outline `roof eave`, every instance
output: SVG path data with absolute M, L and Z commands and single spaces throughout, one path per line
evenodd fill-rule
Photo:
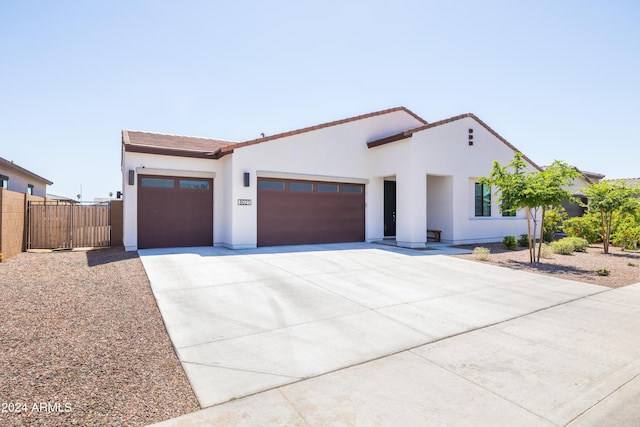
M 219 149 L 215 151 L 208 152 L 176 149 L 142 145 L 128 144 L 124 145 L 126 152 L 133 152 L 149 154 L 164 155 L 179 157 L 199 158 L 210 159 L 219 159 L 223 155 Z

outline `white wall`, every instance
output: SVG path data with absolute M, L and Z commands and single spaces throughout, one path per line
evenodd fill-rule
M 476 121 L 469 117 L 418 132 L 413 135 L 412 140 L 417 147 L 414 153 L 423 160 L 421 173 L 425 175 L 452 175 L 453 206 L 452 221 L 453 234 L 442 238 L 455 244 L 500 241 L 506 235 L 518 235 L 527 231 L 525 212 L 520 210 L 515 217 L 503 217 L 496 202 L 498 195 L 492 194 L 492 217 L 474 217 L 474 184 L 477 178 L 486 176 L 490 173 L 494 159 L 504 166 L 513 159 L 514 151 Z M 473 145 L 469 146 L 469 129 L 473 129 Z M 438 223 L 441 219 L 427 218 L 427 224 L 433 222 Z M 437 214 L 432 211 L 432 216 Z
M 453 241 L 453 211 L 454 207 L 453 186 L 453 177 L 449 176 L 427 175 L 427 218 L 426 229 L 441 231 L 441 238 L 443 242 Z
M 357 182 L 366 184 L 365 193 L 365 235 L 367 240 L 383 238 L 383 186 L 382 177 L 406 170 L 406 156 L 397 155 L 406 151 L 406 147 L 391 145 L 374 149 L 367 148 L 367 142 L 419 126 L 421 122 L 403 111 L 359 120 L 245 147 L 233 151 L 232 178 L 233 182 L 231 214 L 234 221 L 231 240 L 233 247 L 251 247 L 257 245 L 257 189 L 256 176 L 280 173 L 283 178 L 294 175 L 299 179 L 306 177 L 311 180 L 333 180 L 343 182 Z M 251 173 L 252 186 L 248 189 L 242 187 L 242 172 Z M 234 202 L 239 198 L 248 198 L 253 200 L 252 206 L 239 206 Z M 383 159 L 379 150 L 397 154 Z

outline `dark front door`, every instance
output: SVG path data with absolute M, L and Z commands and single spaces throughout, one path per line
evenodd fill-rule
M 396 181 L 384 181 L 384 236 L 396 236 Z

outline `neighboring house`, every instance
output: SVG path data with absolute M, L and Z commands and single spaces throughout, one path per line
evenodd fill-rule
M 78 204 L 80 202 L 79 201 L 65 196 L 61 196 L 47 193 L 45 198 L 49 201 L 54 201 L 74 204 Z
M 598 184 L 606 175 L 581 170 L 576 167 L 573 168 L 581 174 L 581 175 L 575 179 L 572 185 L 567 188 L 569 190 L 573 192 L 573 196 L 581 202 L 579 203 L 575 203 L 568 201 L 563 202 L 563 207 L 566 211 L 569 217 L 583 216 L 587 209 L 585 206 L 589 200 L 583 195 L 583 190 L 591 184 Z
M 0 188 L 4 188 L 11 191 L 30 194 L 43 197 L 46 195 L 46 186 L 54 183 L 12 162 L 0 157 Z
M 455 244 L 500 241 L 506 235 L 519 235 L 527 230 L 525 211 L 509 216 L 501 214 L 490 189 L 478 184 L 477 179 L 489 175 L 494 160 L 507 165 L 512 159 L 516 148 L 472 114 L 465 114 L 430 124 L 404 107 L 390 109 L 242 142 L 122 130 L 122 162 L 124 205 L 124 244 L 127 250 L 156 247 L 219 245 L 234 249 L 278 245 L 395 239 L 398 245 L 413 248 L 425 247 L 428 229 L 440 231 L 442 241 Z M 525 157 L 531 170 L 541 169 Z

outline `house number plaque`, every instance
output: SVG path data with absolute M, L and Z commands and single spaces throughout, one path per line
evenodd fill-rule
M 252 205 L 252 199 L 238 199 L 238 205 L 243 206 L 248 206 Z

